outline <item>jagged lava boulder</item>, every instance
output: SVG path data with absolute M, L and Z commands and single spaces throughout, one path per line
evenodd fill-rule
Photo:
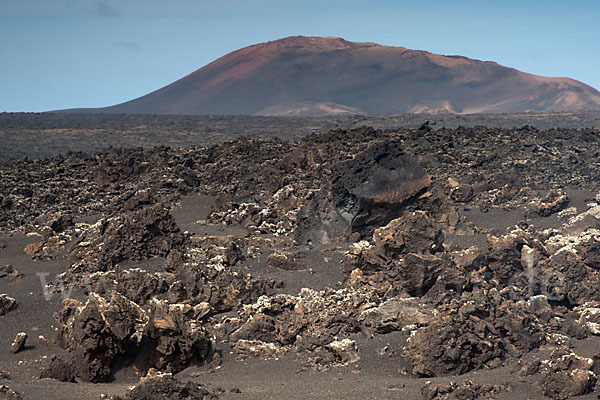
M 360 231 L 369 226 L 380 226 L 398 216 L 402 206 L 410 199 L 430 186 L 431 181 L 423 169 L 412 156 L 403 149 L 398 141 L 384 141 L 373 145 L 349 160 L 335 164 L 332 169 L 332 194 L 335 208 L 337 212 L 351 227 L 353 231 Z
M 349 238 L 352 234 L 367 238 L 375 228 L 382 226 L 401 215 L 405 205 L 427 189 L 432 184 L 430 179 L 414 157 L 404 151 L 399 141 L 383 140 L 356 154 L 353 158 L 335 163 L 331 167 L 330 178 L 319 191 L 308 199 L 307 203 L 300 211 L 297 218 L 298 224 L 296 239 L 299 243 L 313 242 L 328 243 L 333 238 Z

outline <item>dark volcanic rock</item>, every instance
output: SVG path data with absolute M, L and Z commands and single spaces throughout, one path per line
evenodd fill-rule
M 555 189 L 557 190 L 552 190 L 545 196 L 535 203 L 530 210 L 530 213 L 535 216 L 547 217 L 562 210 L 568 206 L 570 200 L 566 193 L 560 189 Z
M 33 221 L 33 225 L 38 225 L 44 227 L 48 227 L 55 233 L 60 233 L 73 225 L 73 220 L 72 216 L 68 215 L 64 215 L 59 213 L 55 214 L 49 213 L 51 214 L 43 214 L 37 217 Z
M 129 269 L 125 270 L 118 270 L 101 273 L 95 273 L 89 277 L 88 289 L 104 297 L 109 297 L 114 290 L 128 299 L 141 306 L 145 305 L 151 298 L 160 297 L 168 291 L 169 285 L 167 278 L 164 274 L 152 273 L 139 269 Z
M 17 307 L 17 303 L 15 299 L 10 297 L 5 294 L 1 294 L 0 297 L 0 316 L 2 316 L 13 309 Z
M 52 379 L 64 382 L 76 382 L 75 364 L 71 359 L 67 360 L 55 354 L 47 357 L 40 374 L 40 379 Z
M 309 196 L 306 203 L 300 210 L 297 217 L 297 228 L 295 234 L 296 241 L 300 243 L 321 243 L 325 244 L 340 240 L 348 239 L 352 232 L 351 228 L 343 218 L 336 212 L 331 193 L 330 184 L 325 184 L 327 185 L 316 193 Z
M 597 376 L 593 371 L 595 362 L 592 359 L 581 357 L 571 352 L 562 349 L 553 353 L 548 361 L 551 361 L 544 364 L 544 377 L 541 384 L 544 394 L 545 395 L 555 400 L 564 400 L 592 392 L 597 380 Z
M 177 227 L 167 209 L 162 204 L 156 204 L 136 211 L 103 219 L 93 226 L 79 242 L 77 246 L 71 253 L 71 258 L 81 265 L 76 269 L 91 272 L 107 270 L 119 262 L 125 260 L 140 260 L 156 256 L 167 256 L 170 251 L 181 248 L 185 245 L 187 238 Z
M 472 200 L 474 196 L 474 191 L 471 185 L 459 185 L 451 189 L 450 194 L 451 199 L 457 202 L 463 203 L 468 202 Z
M 508 235 L 498 236 L 489 235 L 485 238 L 488 244 L 488 251 L 486 255 L 486 260 L 487 268 L 495 279 L 504 284 L 508 283 L 516 274 L 523 270 L 523 266 L 521 260 L 522 249 L 526 242 L 525 238 L 521 235 L 517 234 L 513 235 L 509 234 Z
M 152 273 L 136 268 L 95 273 L 88 277 L 86 274 L 73 274 L 66 279 L 75 279 L 82 278 L 85 289 L 99 294 L 104 297 L 109 297 L 114 290 L 140 306 L 148 305 L 151 299 L 167 300 L 171 303 L 180 303 L 193 306 L 203 305 L 206 309 L 202 316 L 208 316 L 216 313 L 229 311 L 240 304 L 246 304 L 256 301 L 260 296 L 273 294 L 275 289 L 282 286 L 282 281 L 260 279 L 247 274 L 241 274 L 221 264 L 211 264 L 208 255 L 216 248 L 211 245 L 200 249 L 202 257 L 198 256 L 193 259 L 182 255 L 176 262 L 172 259 L 167 258 L 167 268 L 169 272 L 160 272 Z M 218 257 L 212 262 L 223 262 L 227 259 L 232 260 L 232 258 Z M 227 248 L 218 248 L 218 254 L 228 254 Z
M 588 393 L 592 392 L 595 382 L 596 384 L 597 379 L 591 371 L 583 370 L 575 370 L 570 372 L 564 371 L 555 372 L 549 375 L 543 382 L 543 386 L 544 394 L 556 400 L 564 400 Z
M 499 367 L 498 362 L 509 355 L 518 355 L 520 351 L 527 352 L 538 347 L 545 342 L 545 333 L 537 318 L 531 314 L 525 305 L 510 300 L 508 290 L 503 293 L 481 293 L 482 296 L 473 295 L 460 300 L 456 300 L 438 308 L 438 315 L 425 327 L 420 329 L 411 338 L 405 353 L 413 365 L 413 373 L 419 376 L 437 376 L 462 374 L 474 369 Z
M 175 373 L 194 363 L 200 363 L 210 355 L 213 350 L 213 345 L 205 329 L 197 322 L 198 316 L 204 313 L 205 303 L 194 307 L 182 304 L 171 304 L 165 301 L 153 300 L 149 303 L 148 320 L 143 331 L 142 346 L 147 351 L 140 351 L 141 360 L 137 363 L 144 371 L 151 367 L 164 371 Z
M 139 370 L 146 371 L 150 368 L 157 368 L 170 372 L 177 372 L 194 362 L 200 362 L 206 358 L 212 350 L 212 344 L 204 329 L 195 320 L 205 306 L 193 307 L 182 304 L 170 304 L 161 300 L 151 299 L 148 314 L 137 305 L 114 291 L 110 302 L 92 292 L 85 306 L 75 300 L 68 299 L 63 302 L 63 309 L 56 315 L 59 325 L 57 340 L 59 344 L 70 352 L 76 375 L 85 380 L 93 382 L 105 381 L 109 377 L 111 368 L 116 362 L 135 363 Z M 135 357 L 131 360 L 124 360 L 127 351 Z M 130 353 L 133 348 L 136 352 Z
M 452 382 L 436 384 L 429 381 L 421 387 L 420 392 L 424 400 L 445 400 L 452 399 L 461 400 L 484 399 L 493 399 L 497 395 L 504 392 L 510 392 L 512 388 L 509 384 L 496 385 L 476 383 L 472 381 L 467 381 L 461 384 L 451 381 Z
M 0 278 L 3 278 L 8 276 L 11 277 L 15 277 L 19 275 L 19 272 L 15 270 L 11 264 L 7 264 L 3 266 L 0 266 Z
M 169 374 L 149 374 L 149 376 L 141 379 L 140 383 L 131 389 L 123 398 L 123 400 L 217 400 L 218 396 L 210 392 L 198 385 L 191 382 L 183 382 L 175 378 Z
M 424 296 L 435 283 L 443 269 L 447 268 L 447 261 L 434 254 L 441 250 L 444 236 L 440 228 L 428 214 L 422 211 L 417 211 L 396 219 L 385 226 L 374 231 L 373 238 L 373 245 L 365 241 L 352 246 L 342 262 L 341 268 L 347 278 L 347 284 L 354 287 L 366 285 L 374 289 L 379 293 L 393 296 L 403 292 L 412 296 Z
M 167 292 L 167 298 L 172 302 L 195 304 L 206 302 L 216 312 L 224 312 L 229 311 L 240 304 L 246 304 L 256 301 L 260 296 L 273 294 L 276 287 L 281 287 L 283 282 L 279 281 L 258 279 L 248 275 L 244 275 L 225 269 L 218 271 L 211 267 L 205 267 L 198 270 L 187 268 L 180 269 L 174 276 L 174 280 Z
M 14 390 L 3 384 L 0 384 L 0 399 L 5 400 L 22 400 L 22 396 L 17 392 Z
M 272 267 L 283 270 L 292 271 L 302 270 L 305 269 L 304 266 L 295 260 L 292 255 L 285 254 L 281 253 L 272 253 L 267 257 L 266 264 Z
M 351 226 L 353 231 L 362 231 L 368 226 L 380 226 L 398 216 L 404 203 L 412 197 L 429 187 L 431 181 L 422 168 L 409 154 L 404 151 L 399 142 L 395 141 L 383 141 L 372 146 L 357 155 L 352 159 L 334 165 L 332 169 L 332 192 L 335 209 L 347 224 Z
M 583 262 L 587 266 L 596 270 L 600 270 L 600 243 L 595 241 L 589 241 L 591 242 L 586 242 L 577 247 L 577 251 Z
M 444 236 L 440 228 L 432 217 L 423 211 L 416 211 L 390 222 L 390 223 L 374 232 L 373 239 L 375 246 L 383 257 L 390 259 L 400 254 L 417 253 L 428 253 L 433 254 L 440 251 L 444 240 Z
M 565 300 L 574 305 L 582 305 L 589 301 L 600 301 L 600 270 L 588 266 L 576 255 L 570 252 L 564 251 L 553 256 L 547 266 L 548 270 L 547 275 L 552 279 L 547 279 L 546 285 L 552 289 L 552 293 L 555 299 L 564 301 Z
M 92 382 L 100 382 L 108 379 L 112 363 L 125 352 L 128 342 L 137 331 L 136 327 L 145 322 L 146 315 L 140 307 L 114 292 L 110 302 L 95 294 L 91 294 L 85 305 L 75 300 L 68 299 L 63 301 L 63 309 L 55 316 L 59 324 L 57 340 L 60 346 L 66 349 L 70 352 L 76 375 L 84 380 Z

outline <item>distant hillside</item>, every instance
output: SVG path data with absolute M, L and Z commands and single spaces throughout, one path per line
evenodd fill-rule
M 246 47 L 228 54 L 169 85 L 142 97 L 117 105 L 103 108 L 66 110 L 70 112 L 89 112 L 143 114 L 232 115 L 300 115 L 422 113 L 501 113 L 600 110 L 600 92 L 589 86 L 569 78 L 548 78 L 525 73 L 490 62 L 484 62 L 457 56 L 445 56 L 398 47 L 384 46 L 372 43 L 357 43 L 338 38 L 309 37 L 297 36 Z

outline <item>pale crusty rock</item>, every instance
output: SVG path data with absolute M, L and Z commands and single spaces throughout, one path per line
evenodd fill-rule
M 539 255 L 538 251 L 532 248 L 527 245 L 523 245 L 521 252 L 521 263 L 524 269 L 533 269 L 536 265 L 539 259 Z
M 15 354 L 21 351 L 25 348 L 28 335 L 24 332 L 19 332 L 16 336 L 10 347 L 10 349 L 11 353 Z
M 329 351 L 333 352 L 336 358 L 336 364 L 341 365 L 345 365 L 355 363 L 360 360 L 360 355 L 355 341 L 345 338 L 345 339 L 333 341 L 325 346 Z
M 405 298 L 395 297 L 388 300 L 376 307 L 368 309 L 362 312 L 358 318 L 361 324 L 373 332 L 385 334 L 394 331 L 399 331 L 409 325 L 424 326 L 434 317 L 436 312 L 431 306 L 424 303 L 417 298 Z
M 579 322 L 585 326 L 586 326 L 590 333 L 596 335 L 600 335 L 600 302 L 587 302 L 581 306 L 576 308 L 575 311 L 579 313 Z
M 249 340 L 241 339 L 236 341 L 233 347 L 234 352 L 236 353 L 239 360 L 243 360 L 252 357 L 263 359 L 270 359 L 276 357 L 284 352 L 284 349 L 280 345 L 259 340 Z

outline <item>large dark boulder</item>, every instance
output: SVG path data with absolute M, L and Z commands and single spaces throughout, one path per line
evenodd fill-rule
M 402 206 L 410 199 L 430 186 L 431 181 L 423 169 L 412 156 L 403 149 L 398 141 L 384 141 L 371 146 L 351 159 L 334 165 L 332 169 L 332 193 L 335 209 L 341 218 L 355 231 L 360 231 L 368 226 L 380 226 L 399 216 Z
M 335 163 L 331 168 L 331 177 L 320 190 L 309 198 L 297 217 L 296 241 L 303 243 L 312 242 L 326 243 L 336 240 L 345 240 L 355 233 L 362 237 L 369 237 L 375 228 L 383 226 L 400 215 L 409 201 L 415 198 L 430 186 L 431 181 L 417 161 L 403 149 L 400 142 L 391 140 L 383 140 L 358 153 L 351 159 Z

